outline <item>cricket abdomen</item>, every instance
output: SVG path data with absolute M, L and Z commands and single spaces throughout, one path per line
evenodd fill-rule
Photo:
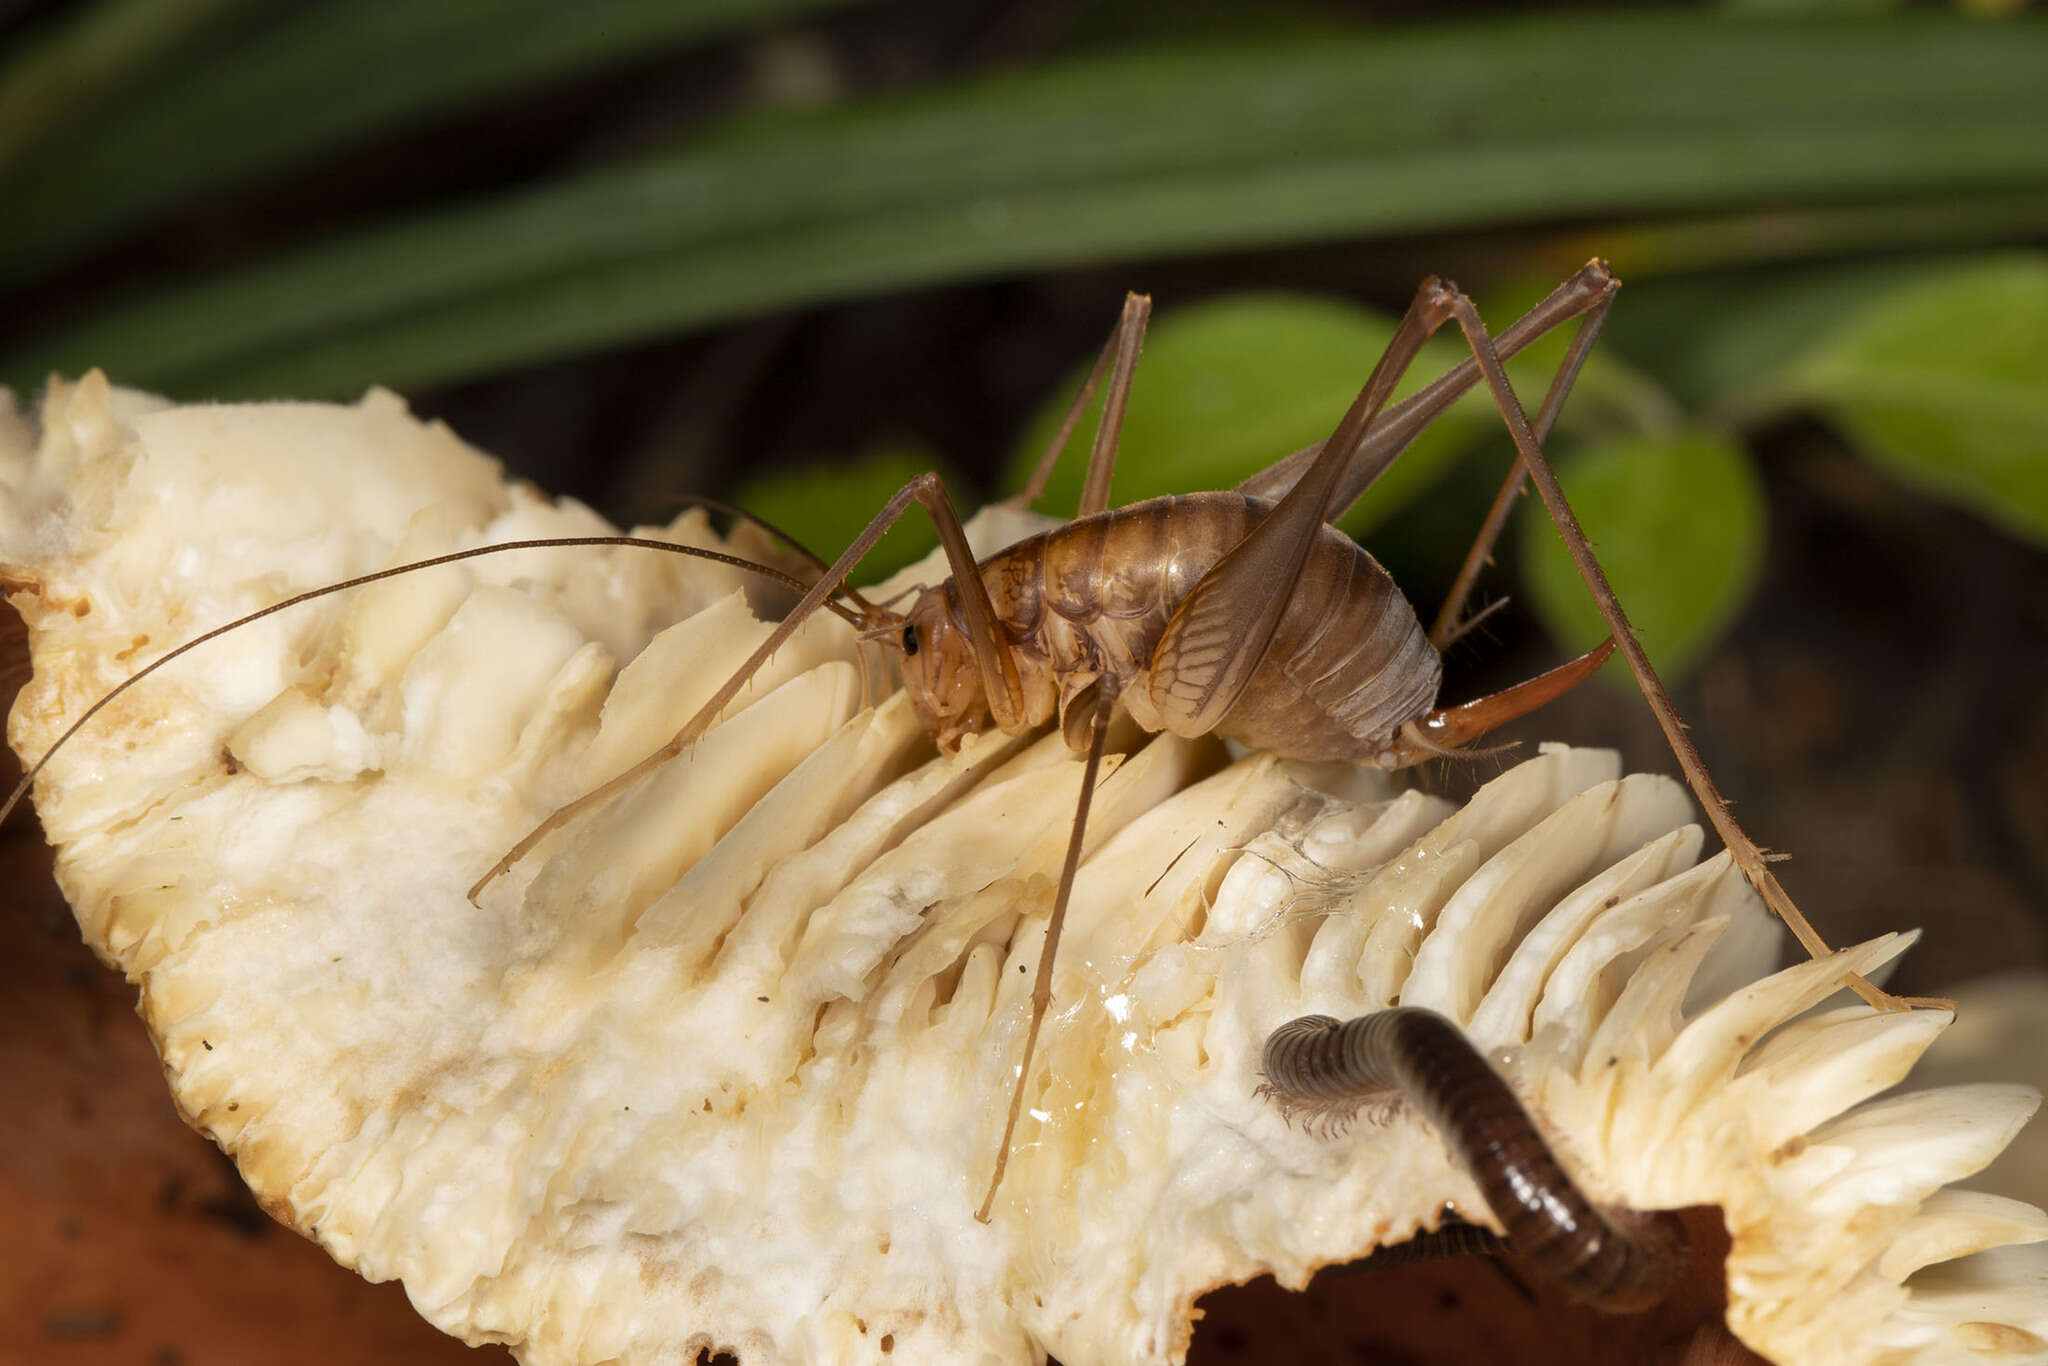
M 1441 663 L 1414 611 L 1381 565 L 1340 531 L 1326 525 L 1319 534 L 1292 599 L 1250 683 L 1216 729 L 1226 737 L 1289 757 L 1382 765 L 1400 727 L 1427 714 L 1435 703 L 1441 680 Z
M 998 619 L 1003 621 L 1017 660 L 1030 721 L 1041 724 L 1097 677 L 1111 678 L 1134 717 L 1149 729 L 1181 732 L 1171 711 L 1156 704 L 1147 685 L 1161 639 L 1181 602 L 1216 562 L 1271 510 L 1271 503 L 1233 492 L 1161 497 L 1069 524 L 1012 546 L 979 567 Z M 1426 713 L 1435 702 L 1441 665 L 1412 609 L 1381 565 L 1340 531 L 1324 526 L 1251 683 L 1214 732 L 1284 756 L 1375 763 L 1399 726 Z

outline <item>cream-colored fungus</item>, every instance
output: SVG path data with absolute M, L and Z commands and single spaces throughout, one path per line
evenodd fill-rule
M 1309 1133 L 1256 1095 L 1263 1037 L 1292 1016 L 1422 1003 L 1451 1015 L 1502 1066 L 1596 1198 L 1645 1208 L 1718 1204 L 1730 1226 L 1729 1326 L 1779 1363 L 2048 1360 L 2048 1255 L 2048 1217 L 2018 1202 L 1951 1189 L 2004 1148 L 2038 1102 L 2029 1088 L 1988 1084 L 1885 1095 L 1947 1022 L 1938 1012 L 1879 1016 L 1833 992 L 1844 971 L 1876 971 L 1907 943 L 1891 936 L 1769 975 L 1779 936 L 1723 857 L 1706 860 L 1682 790 L 1597 752 L 1552 748 L 1501 775 L 1460 810 L 1371 774 L 1312 769 L 1165 737 L 1130 737 L 1099 792 L 1021 1136 L 990 1225 L 971 1218 L 991 1168 L 1080 769 L 1057 738 L 984 737 L 942 761 L 898 695 L 866 710 L 850 631 L 825 617 L 782 652 L 696 751 L 556 837 L 470 906 L 463 889 L 545 814 L 659 744 L 762 638 L 735 571 L 649 552 L 562 550 L 491 556 L 301 606 L 197 651 L 118 700 L 44 771 L 35 799 L 85 937 L 135 982 L 183 1112 L 230 1153 L 267 1207 L 371 1279 L 398 1277 L 434 1324 L 537 1363 L 690 1361 L 707 1345 L 754 1363 L 840 1360 L 1142 1362 L 1176 1359 L 1203 1291 L 1272 1270 L 1285 1284 L 1435 1223 L 1446 1203 L 1484 1220 L 1472 1183 L 1412 1115 Z M 605 529 L 587 509 L 549 501 L 383 392 L 354 405 L 171 406 L 89 377 L 0 422 L 0 565 L 31 628 L 36 667 L 9 736 L 31 758 L 98 696 L 175 643 L 297 591 L 455 547 Z M 1019 531 L 986 514 L 974 528 L 993 546 Z M 700 518 L 668 534 L 710 544 Z

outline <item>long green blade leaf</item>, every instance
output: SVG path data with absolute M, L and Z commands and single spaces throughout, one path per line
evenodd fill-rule
M 1870 23 L 1734 24 L 1705 12 L 1497 21 L 1384 35 L 1110 55 L 883 105 L 756 118 L 662 157 L 312 248 L 285 260 L 163 294 L 93 320 L 4 365 L 13 378 L 101 363 L 131 381 L 191 394 L 340 393 L 374 380 L 419 385 L 792 305 L 942 281 L 1086 262 L 1538 218 L 1620 212 L 1712 211 L 1763 197 L 1807 203 L 2048 185 L 2048 23 L 1976 25 L 1935 13 Z
M 197 64 L 161 72 L 75 135 L 52 143 L 7 189 L 8 223 L 0 238 L 0 277 L 10 278 L 99 241 L 150 213 L 262 170 L 289 164 L 369 133 L 526 85 L 653 52 L 743 25 L 848 3 L 842 0 L 415 0 L 355 0 L 297 7 L 287 20 Z
M 252 0 L 103 0 L 78 14 L 67 15 L 11 52 L 0 69 L 0 166 L 7 166 L 29 151 L 54 128 L 81 116 L 113 91 L 213 22 L 250 4 Z

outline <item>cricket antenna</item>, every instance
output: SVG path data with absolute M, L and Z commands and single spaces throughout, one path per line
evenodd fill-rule
M 165 665 L 219 637 L 270 616 L 311 601 L 428 568 L 510 551 L 580 547 L 625 547 L 655 550 L 709 560 L 753 572 L 805 594 L 814 586 L 774 568 L 717 551 L 648 538 L 618 535 L 517 540 L 467 549 L 399 565 L 301 593 L 204 632 L 148 664 L 107 692 L 66 728 L 24 774 L 0 806 L 1 823 L 21 801 L 50 760 L 107 705 Z M 859 631 L 868 625 L 874 608 L 865 615 L 830 599 L 822 604 Z
M 711 496 L 691 493 L 676 496 L 676 503 L 686 507 L 699 507 L 728 517 L 737 522 L 751 523 L 804 559 L 821 576 L 829 571 L 829 563 L 789 533 L 759 515 L 739 506 Z M 841 593 L 864 612 L 875 612 L 875 608 L 864 596 L 850 586 L 842 586 Z

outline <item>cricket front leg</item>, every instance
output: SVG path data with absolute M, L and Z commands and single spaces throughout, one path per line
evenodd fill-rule
M 533 850 L 545 837 L 581 813 L 603 803 L 680 754 L 697 741 L 765 663 L 821 607 L 837 593 L 852 570 L 915 501 L 923 506 L 934 522 L 956 579 L 995 723 L 1010 731 L 1022 729 L 1022 689 L 1009 646 L 994 625 L 994 612 L 978 573 L 958 516 L 936 473 L 918 475 L 900 489 L 752 654 L 665 745 L 614 778 L 556 810 L 510 850 L 468 890 L 473 905 L 489 885 Z
M 1005 1173 L 1015 1131 L 1031 1076 L 1037 1039 L 1052 999 L 1052 983 L 1057 951 L 1085 838 L 1086 826 L 1116 699 L 1114 688 L 1104 679 L 1096 683 L 1088 745 L 1076 810 L 1030 998 L 1030 1016 L 1023 1050 L 990 1183 L 975 1218 L 984 1223 L 989 1221 L 993 1204 Z

